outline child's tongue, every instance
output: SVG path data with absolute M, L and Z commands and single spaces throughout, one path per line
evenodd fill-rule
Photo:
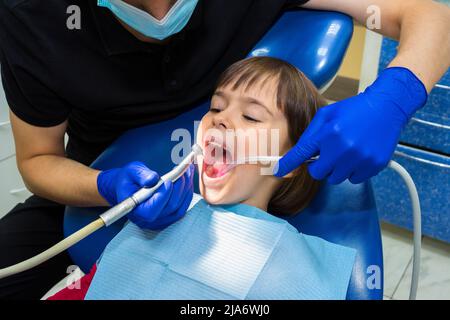
M 208 177 L 215 178 L 221 177 L 221 176 L 225 175 L 228 171 L 228 165 L 227 165 L 223 163 L 216 162 L 212 165 L 209 165 L 205 163 L 204 164 L 204 171 Z
M 217 156 L 215 150 L 214 150 L 211 157 L 206 157 L 203 166 L 204 171 L 208 177 L 215 178 L 216 178 L 220 177 L 224 175 L 231 169 L 230 165 L 225 163 L 226 161 L 226 152 L 224 149 L 223 151 L 223 155 Z M 217 152 L 221 152 L 222 150 L 221 150 Z

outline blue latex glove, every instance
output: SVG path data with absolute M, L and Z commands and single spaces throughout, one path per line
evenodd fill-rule
M 193 184 L 194 168 L 192 164 L 185 173 L 174 183 L 168 181 L 161 185 L 155 193 L 148 200 L 136 207 L 133 211 L 128 214 L 129 219 L 140 227 L 146 229 L 158 230 L 164 228 L 180 219 L 186 213 L 193 196 Z M 160 179 L 157 173 L 149 169 L 146 165 L 141 162 L 132 162 L 121 168 L 119 168 L 103 171 L 98 175 L 97 182 L 98 191 L 110 205 L 114 205 L 124 200 L 143 187 L 153 187 Z
M 377 174 L 388 164 L 398 142 L 401 131 L 413 114 L 417 110 L 425 104 L 427 97 L 427 92 L 422 82 L 408 69 L 401 67 L 390 67 L 381 72 L 377 80 L 363 92 L 354 97 L 321 108 L 317 113 L 297 143 L 278 163 L 273 173 L 279 177 L 284 176 L 299 166 L 306 160 L 315 155 L 320 154 L 320 158 L 308 166 L 309 171 L 312 177 L 318 180 L 326 178 L 329 183 L 336 184 L 348 179 L 353 183 L 360 183 Z

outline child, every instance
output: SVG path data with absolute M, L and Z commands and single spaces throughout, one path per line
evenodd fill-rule
M 199 129 L 197 143 L 204 149 L 204 158 L 200 157 L 198 165 L 200 193 L 204 200 L 211 205 L 224 205 L 237 204 L 246 205 L 245 210 L 259 209 L 251 214 L 265 215 L 269 212 L 274 215 L 293 215 L 305 208 L 314 196 L 318 188 L 318 183 L 309 176 L 305 166 L 302 166 L 283 179 L 279 179 L 271 175 L 261 174 L 262 163 L 238 163 L 239 156 L 249 157 L 252 144 L 261 145 L 260 136 L 248 134 L 253 131 L 264 132 L 277 131 L 279 154 L 284 154 L 293 146 L 312 119 L 317 109 L 326 104 L 315 87 L 300 71 L 288 63 L 278 59 L 266 57 L 256 57 L 239 61 L 228 68 L 220 78 L 212 98 L 209 112 L 203 116 Z M 63 290 L 50 299 L 83 299 L 96 271 L 96 265 L 93 270 L 81 280 L 81 290 Z M 237 132 L 245 133 L 238 144 L 239 137 L 233 134 L 231 139 L 226 139 L 227 134 Z M 272 137 L 262 143 L 273 145 Z M 346 274 L 349 279 L 351 269 L 347 268 Z M 323 242 L 318 246 L 323 249 Z M 327 254 L 324 249 L 321 254 Z M 152 234 L 151 238 L 158 234 Z M 343 256 L 349 257 L 353 254 Z
M 218 82 L 216 90 L 212 98 L 210 110 L 202 119 L 198 135 L 198 142 L 205 150 L 210 140 L 214 138 L 214 134 L 204 134 L 208 131 L 245 130 L 278 130 L 280 154 L 284 154 L 293 146 L 312 119 L 319 107 L 325 105 L 324 100 L 310 81 L 297 69 L 288 63 L 278 59 L 267 57 L 255 57 L 236 62 L 223 73 Z M 288 215 L 297 213 L 306 207 L 317 191 L 318 183 L 309 176 L 305 166 L 298 169 L 289 177 L 281 180 L 273 176 L 260 174 L 260 165 L 246 164 L 236 166 L 224 175 L 213 178 L 209 173 L 211 164 L 204 165 L 201 160 L 199 166 L 201 195 L 211 204 L 245 203 L 259 208 L 270 213 Z M 249 144 L 260 145 L 259 141 L 248 139 L 244 143 L 248 148 Z

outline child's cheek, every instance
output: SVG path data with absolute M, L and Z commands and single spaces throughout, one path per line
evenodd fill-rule
M 203 146 L 202 141 L 203 143 L 203 135 L 205 131 L 205 125 L 204 118 L 206 117 L 203 117 L 198 126 L 196 134 L 196 143 L 201 146 Z
M 239 191 L 241 195 L 246 195 L 253 192 L 255 187 L 258 185 L 260 178 L 260 168 L 258 165 L 244 164 L 245 165 L 240 165 L 235 168 L 234 174 L 237 179 L 233 179 L 233 183 L 239 184 L 235 186 Z
M 280 145 L 283 149 L 284 143 L 280 144 L 280 142 L 285 142 L 284 139 L 280 138 L 281 133 L 279 129 L 275 128 L 260 128 L 258 129 L 250 129 L 246 131 L 245 138 L 245 147 L 240 150 L 244 157 L 269 156 L 271 155 L 276 156 L 280 156 Z

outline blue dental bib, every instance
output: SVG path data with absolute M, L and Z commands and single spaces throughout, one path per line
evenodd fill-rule
M 300 233 L 286 221 L 254 207 L 242 204 L 223 206 L 211 206 L 195 194 L 193 201 L 185 217 L 162 231 L 143 230 L 129 222 L 122 230 L 107 246 L 98 265 L 97 270 L 87 294 L 86 299 L 238 299 L 345 299 L 348 285 L 356 254 L 356 250 L 328 242 L 320 238 Z

